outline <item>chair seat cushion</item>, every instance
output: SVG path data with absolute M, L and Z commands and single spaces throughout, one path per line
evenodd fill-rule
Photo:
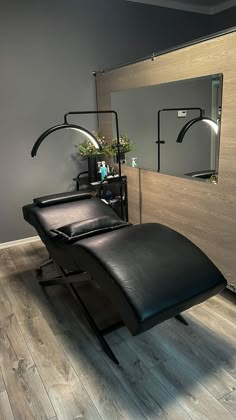
M 204 253 L 188 239 L 179 233 L 163 225 L 152 223 L 131 226 L 124 229 L 85 239 L 79 242 L 74 243 L 71 248 L 74 258 L 79 258 L 80 264 L 83 269 L 89 272 L 114 304 L 133 335 L 150 328 L 156 324 L 174 316 L 224 289 L 227 283 L 222 274 Z

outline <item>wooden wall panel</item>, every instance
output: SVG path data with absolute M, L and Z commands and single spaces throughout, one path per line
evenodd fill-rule
M 98 104 L 99 109 L 111 108 L 111 92 L 137 87 L 169 82 L 217 73 L 223 73 L 223 88 L 221 134 L 219 170 L 219 183 L 215 185 L 210 183 L 198 182 L 142 170 L 141 175 L 142 210 L 142 222 L 160 222 L 172 227 L 185 235 L 200 247 L 215 263 L 222 270 L 229 282 L 236 284 L 236 176 L 236 37 L 236 33 L 232 32 L 221 36 L 156 57 L 155 61 L 147 60 L 126 66 L 119 69 L 97 74 L 97 82 Z M 137 221 L 137 192 L 132 195 L 131 191 L 135 183 L 132 169 L 128 169 L 129 191 L 129 198 L 130 218 Z M 107 136 L 111 131 L 111 119 L 101 120 L 101 128 L 105 130 Z
M 122 165 L 122 173 L 127 176 L 128 182 L 128 204 L 129 218 L 129 222 L 135 224 L 139 224 L 140 222 L 140 188 L 139 173 L 139 169 L 130 167 L 125 165 Z

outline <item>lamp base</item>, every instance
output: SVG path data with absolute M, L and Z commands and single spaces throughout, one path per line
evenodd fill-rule
M 97 171 L 97 157 L 95 156 L 90 156 L 92 157 L 88 157 L 88 179 L 89 183 L 94 182 L 96 182 L 98 180 Z

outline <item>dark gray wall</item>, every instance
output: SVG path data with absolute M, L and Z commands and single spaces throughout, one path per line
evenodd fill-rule
M 36 159 L 30 158 L 30 151 L 33 143 L 40 133 L 49 127 L 61 122 L 64 113 L 69 110 L 96 109 L 95 86 L 92 71 L 110 67 L 148 55 L 155 51 L 185 42 L 203 35 L 209 32 L 210 16 L 200 15 L 118 0 L 1 0 L 0 27 L 0 56 L 1 60 L 0 73 L 0 190 L 1 204 L 0 213 L 0 243 L 35 235 L 35 231 L 22 219 L 21 207 L 37 196 L 73 189 L 74 185 L 71 179 L 82 169 L 74 156 L 75 136 L 69 133 L 49 138 L 41 148 Z M 80 119 L 75 121 L 92 128 L 95 123 L 92 119 Z
M 216 14 L 211 17 L 211 24 L 212 32 L 215 32 L 230 28 L 236 26 L 236 7 L 233 7 L 223 12 Z

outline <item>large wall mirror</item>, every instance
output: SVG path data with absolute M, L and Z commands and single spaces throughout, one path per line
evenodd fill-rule
M 112 109 L 118 112 L 120 132 L 127 135 L 134 144 L 134 150 L 126 154 L 125 158 L 128 165 L 133 166 L 135 161 L 137 167 L 166 174 L 197 180 L 217 183 L 218 177 L 218 172 L 220 141 L 220 124 L 222 93 L 222 85 L 223 77 L 221 73 L 207 76 L 168 83 L 113 92 L 111 96 Z

